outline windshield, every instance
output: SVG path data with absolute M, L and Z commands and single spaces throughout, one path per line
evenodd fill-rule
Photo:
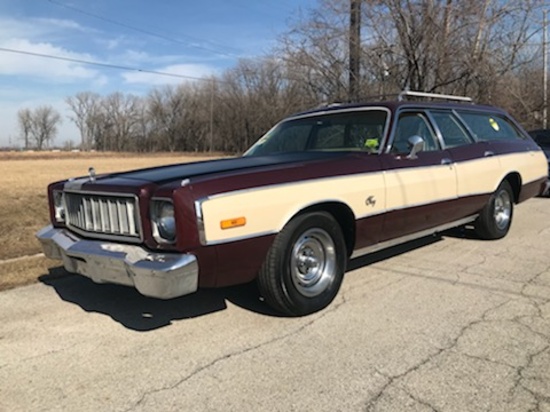
M 281 153 L 311 151 L 363 151 L 371 153 L 377 153 L 383 138 L 388 112 L 380 108 L 342 113 L 335 113 L 323 114 L 293 119 L 281 122 L 260 139 L 246 152 L 243 156 L 261 156 Z

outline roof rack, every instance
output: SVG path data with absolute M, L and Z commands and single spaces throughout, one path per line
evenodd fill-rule
M 463 96 L 448 95 L 442 94 L 430 93 L 414 91 L 405 90 L 398 94 L 398 101 L 403 101 L 407 97 L 425 97 L 435 99 L 441 99 L 445 100 L 454 101 L 468 102 L 472 103 L 473 99 L 469 97 Z

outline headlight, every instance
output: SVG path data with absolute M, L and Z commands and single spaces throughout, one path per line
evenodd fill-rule
M 153 230 L 153 234 L 156 240 L 161 243 L 174 243 L 176 238 L 176 229 L 174 213 L 174 207 L 171 201 L 165 200 L 153 200 L 151 206 L 151 217 Z
M 65 220 L 65 208 L 64 195 L 62 191 L 56 191 L 53 191 L 53 198 L 55 214 L 55 218 L 56 222 L 64 222 Z

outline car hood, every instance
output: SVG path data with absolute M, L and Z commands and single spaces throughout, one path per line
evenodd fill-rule
M 212 175 L 226 174 L 239 171 L 274 167 L 282 165 L 290 165 L 319 160 L 341 157 L 344 152 L 300 152 L 266 156 L 240 157 L 170 165 L 119 173 L 99 175 L 93 181 L 88 177 L 83 177 L 69 182 L 65 185 L 65 189 L 91 190 L 96 191 L 116 187 L 129 189 L 149 185 L 161 186 L 186 179 L 190 179 Z

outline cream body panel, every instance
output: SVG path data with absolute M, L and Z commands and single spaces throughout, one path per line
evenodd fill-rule
M 481 194 L 488 194 L 494 192 L 500 183 L 508 173 L 517 172 L 521 175 L 522 184 L 526 184 L 542 178 L 547 175 L 547 160 L 543 153 L 538 151 L 528 151 L 530 152 L 515 153 L 497 156 L 493 156 L 459 163 L 456 164 L 458 180 L 458 193 L 459 197 Z
M 465 161 L 465 162 L 456 163 L 457 176 L 458 196 L 462 197 L 474 195 L 492 193 L 496 188 L 502 179 L 502 169 L 498 157 L 493 156 L 478 159 Z
M 340 202 L 349 206 L 353 212 L 356 219 L 385 212 L 385 193 L 384 174 L 379 172 L 365 174 L 277 185 L 229 193 L 202 200 L 202 216 L 204 224 L 205 241 L 209 244 L 278 232 L 299 211 L 311 205 L 323 202 Z M 222 230 L 219 223 L 223 220 L 236 218 L 246 217 L 246 226 Z M 372 201 L 367 203 L 369 196 Z
M 456 198 L 456 178 L 454 168 L 451 164 L 421 168 L 396 169 L 388 172 L 369 173 L 361 175 L 326 179 L 247 190 L 229 193 L 207 199 L 202 202 L 201 209 L 204 226 L 205 242 L 211 244 L 279 232 L 286 223 L 297 213 L 308 206 L 324 202 L 340 202 L 349 206 L 357 219 L 382 213 L 386 211 L 436 202 Z M 221 220 L 246 217 L 246 226 L 222 230 L 220 225 Z M 369 197 L 373 202 L 368 202 Z
M 516 153 L 500 156 L 499 159 L 503 171 L 518 171 L 522 178 L 522 184 L 525 184 L 533 182 L 547 176 L 548 170 L 548 162 L 545 155 L 542 151 L 530 151 L 528 152 Z
M 457 194 L 456 183 L 456 174 L 454 165 L 436 165 L 427 167 L 414 167 L 402 169 L 396 169 L 385 172 L 386 180 L 386 206 L 387 210 L 394 210 L 437 202 L 456 198 Z

